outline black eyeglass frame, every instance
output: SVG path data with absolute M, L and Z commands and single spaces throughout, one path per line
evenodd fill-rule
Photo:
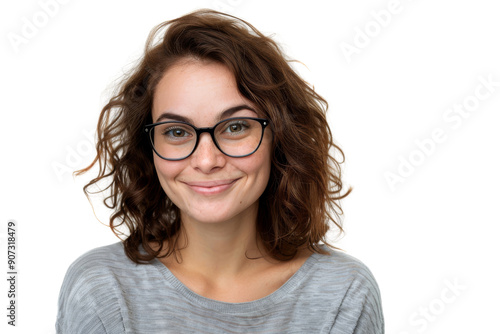
M 207 127 L 199 128 L 189 123 L 182 121 L 165 121 L 149 124 L 144 126 L 144 130 L 147 135 L 149 139 L 149 142 L 154 152 L 161 158 L 168 161 L 178 161 L 186 159 L 192 155 L 196 149 L 199 143 L 200 135 L 203 133 L 208 132 L 211 136 L 213 142 L 220 152 L 227 156 L 236 158 L 240 158 L 249 156 L 256 152 L 261 145 L 264 134 L 266 127 L 270 124 L 269 120 L 265 119 L 249 117 L 234 117 L 232 118 L 224 119 L 217 123 L 212 127 Z M 246 120 L 244 119 L 252 120 L 256 121 L 260 123 L 262 127 L 262 131 L 260 140 L 255 150 L 248 154 L 244 155 L 231 155 L 224 152 L 219 145 L 215 137 L 215 128 L 222 123 L 227 122 L 233 120 Z M 191 127 L 195 130 L 196 136 L 196 141 L 194 146 L 191 152 L 186 156 L 182 158 L 173 159 L 164 157 L 158 153 L 154 146 L 153 138 L 151 137 L 152 129 L 157 126 L 165 123 L 179 124 L 183 124 Z

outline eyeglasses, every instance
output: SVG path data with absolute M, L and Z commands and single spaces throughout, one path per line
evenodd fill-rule
M 245 157 L 255 153 L 260 146 L 265 129 L 270 122 L 265 119 L 246 117 L 239 118 L 231 118 L 218 122 L 214 127 L 198 128 L 186 122 L 178 121 L 168 121 L 151 124 L 145 126 L 144 131 L 149 134 L 150 142 L 155 153 L 164 160 L 175 161 L 186 159 L 194 152 L 198 145 L 200 136 L 203 132 L 208 132 L 216 146 L 222 153 L 230 157 Z

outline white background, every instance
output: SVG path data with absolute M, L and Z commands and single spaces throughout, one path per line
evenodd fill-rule
M 6 326 L 7 287 L 5 278 L 0 285 L 1 333 L 54 333 L 59 289 L 68 265 L 87 250 L 119 240 L 97 220 L 81 189 L 88 177 L 73 178 L 69 171 L 86 166 L 92 159 L 91 142 L 98 116 L 115 81 L 140 56 L 148 33 L 154 25 L 201 7 L 221 9 L 247 20 L 267 35 L 274 34 L 290 58 L 302 61 L 296 68 L 330 103 L 329 120 L 336 140 L 347 156 L 343 167 L 345 183 L 354 187 L 353 193 L 343 201 L 345 236 L 335 244 L 369 265 L 381 288 L 387 333 L 498 333 L 499 298 L 499 236 L 500 140 L 500 49 L 498 9 L 491 0 L 457 1 L 401 0 L 392 7 L 391 1 L 278 1 L 220 0 L 178 1 L 68 1 L 46 16 L 40 1 L 3 1 L 0 8 L 1 36 L 1 160 L 0 167 L 1 277 L 6 277 L 6 225 L 10 218 L 18 223 L 18 327 Z M 460 119 L 448 109 L 465 104 L 472 111 Z M 95 200 L 96 216 L 105 224 L 110 214 Z M 398 169 L 407 171 L 391 188 L 386 174 L 398 175 Z M 429 145 L 434 131 L 441 131 L 441 142 Z M 16 47 L 10 39 L 24 35 L 29 37 Z M 349 56 L 341 50 L 348 44 L 357 51 Z M 29 36 L 26 22 L 40 25 Z M 480 78 L 494 82 L 489 91 Z M 389 7 L 393 12 L 389 18 L 381 14 Z M 423 150 L 415 142 L 428 142 Z

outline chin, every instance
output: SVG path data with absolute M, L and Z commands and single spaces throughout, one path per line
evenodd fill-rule
M 182 219 L 183 221 L 188 220 L 196 221 L 200 223 L 213 224 L 221 223 L 230 221 L 234 221 L 238 222 L 242 221 L 246 218 L 244 217 L 253 216 L 253 211 L 257 211 L 254 205 L 250 205 L 250 206 L 241 210 L 234 210 L 236 203 L 234 203 L 225 208 L 220 206 L 208 205 L 210 206 L 205 208 L 201 207 L 197 207 L 200 209 L 195 212 L 188 210 L 185 211 L 181 210 Z

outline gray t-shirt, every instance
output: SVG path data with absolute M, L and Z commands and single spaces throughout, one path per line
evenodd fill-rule
M 71 334 L 116 333 L 269 333 L 334 333 L 379 334 L 384 333 L 384 323 L 379 288 L 370 270 L 358 259 L 337 250 L 329 250 L 331 255 L 313 254 L 288 281 L 272 294 L 254 301 L 241 303 L 227 303 L 206 298 L 191 291 L 184 285 L 156 258 L 148 264 L 136 264 L 127 257 L 122 242 L 94 249 L 81 256 L 68 269 L 60 292 L 58 313 L 56 325 L 57 333 Z

